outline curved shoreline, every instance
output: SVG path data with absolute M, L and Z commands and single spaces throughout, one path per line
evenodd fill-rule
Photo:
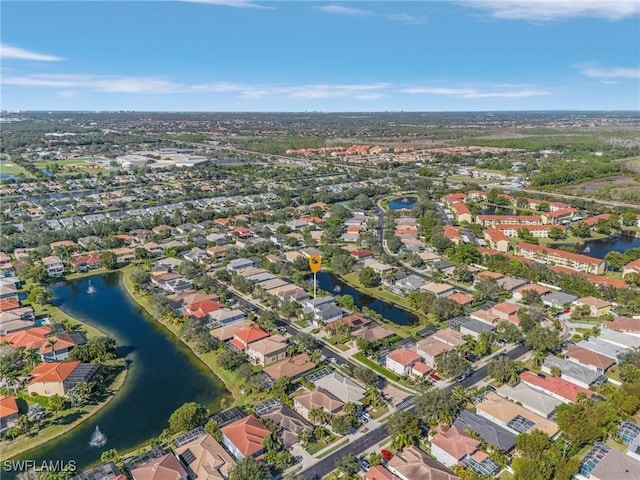
M 128 267 L 125 267 L 119 270 L 121 277 L 121 285 L 127 293 L 131 300 L 141 307 L 150 318 L 166 330 L 190 350 L 195 357 L 206 367 L 208 371 L 216 377 L 224 386 L 233 399 L 233 403 L 235 403 L 239 400 L 234 393 L 232 388 L 225 382 L 223 378 L 214 371 L 202 355 L 196 352 L 191 345 L 181 339 L 175 330 L 165 322 L 157 318 L 148 310 L 146 302 L 142 301 L 130 288 L 127 284 Z
M 111 386 L 113 390 L 112 394 L 100 404 L 96 405 L 94 409 L 86 413 L 86 414 L 70 424 L 58 433 L 51 437 L 35 440 L 34 444 L 27 447 L 18 448 L 15 452 L 11 452 L 8 460 L 37 448 L 68 433 L 85 422 L 98 413 L 115 398 L 125 384 L 127 379 L 128 369 L 125 364 L 125 367 L 114 380 Z M 11 449 L 12 445 L 2 447 L 0 450 L 4 457 L 7 450 Z M 40 435 L 37 435 L 33 438 L 36 438 Z

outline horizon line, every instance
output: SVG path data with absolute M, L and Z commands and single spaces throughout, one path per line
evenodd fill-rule
M 632 113 L 636 113 L 640 114 L 640 109 L 561 109 L 529 110 L 410 110 L 396 110 L 360 111 L 306 110 L 293 111 L 265 110 L 153 110 L 94 109 L 82 110 L 70 110 L 48 109 L 37 110 L 21 109 L 1 109 L 0 115 L 15 113 L 134 113 L 179 113 L 236 114 L 379 114 L 402 113 L 551 113 L 568 112 L 591 113 L 609 113 L 613 112 Z

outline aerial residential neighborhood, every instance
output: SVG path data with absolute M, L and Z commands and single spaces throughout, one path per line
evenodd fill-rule
M 0 478 L 10 480 L 640 480 L 640 126 L 638 76 L 640 7 L 633 1 L 286 2 L 271 0 L 206 0 L 171 2 L 8 2 L 2 4 L 0 103 Z

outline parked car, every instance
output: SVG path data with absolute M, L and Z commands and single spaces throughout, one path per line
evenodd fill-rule
M 507 346 L 506 345 L 506 341 L 502 340 L 499 340 L 495 343 L 501 347 Z
M 389 461 L 393 458 L 394 455 L 392 453 L 385 449 L 381 450 L 381 452 L 382 457 L 386 460 Z
M 435 381 L 440 381 L 441 379 L 437 374 L 433 373 L 432 372 L 429 376 L 429 378 L 433 379 Z
M 360 465 L 361 469 L 365 472 L 369 471 L 371 467 L 367 460 L 363 459 L 360 459 Z

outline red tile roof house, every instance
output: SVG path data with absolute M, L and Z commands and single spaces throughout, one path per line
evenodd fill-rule
M 241 351 L 244 351 L 250 343 L 269 337 L 270 335 L 265 331 L 257 326 L 253 325 L 243 329 L 236 332 L 233 338 L 230 342 L 231 345 Z
M 403 347 L 401 347 L 386 355 L 386 361 L 385 365 L 388 370 L 402 376 L 407 376 L 411 374 L 413 366 L 422 360 L 421 356 L 414 351 Z
M 571 344 L 567 349 L 566 354 L 567 359 L 573 362 L 599 372 L 603 373 L 614 365 L 615 365 L 616 361 L 609 357 L 593 351 L 580 347 Z
M 458 428 L 454 426 L 447 430 L 440 426 L 435 429 L 435 433 L 431 439 L 431 453 L 437 461 L 448 467 L 456 464 L 469 455 L 473 455 L 480 447 L 481 442 L 466 434 Z
M 615 330 L 626 333 L 636 334 L 640 334 L 640 318 L 617 317 L 612 321 L 604 322 L 601 328 L 606 328 L 611 330 Z
M 70 261 L 71 265 L 78 270 L 82 271 L 88 269 L 94 269 L 100 267 L 100 258 L 98 252 L 90 252 L 83 254 L 73 255 Z
M 540 376 L 528 371 L 520 373 L 520 378 L 522 382 L 535 389 L 543 392 L 565 403 L 577 402 L 579 392 L 583 394 L 587 397 L 592 397 L 595 392 L 573 384 L 560 378 L 548 376 L 546 377 Z
M 465 221 L 469 223 L 473 222 L 472 214 L 468 207 L 465 204 L 458 202 L 451 204 L 450 208 L 454 212 L 457 222 L 460 223 Z
M 392 473 L 383 466 L 381 465 L 377 465 L 368 470 L 365 474 L 365 480 L 399 480 L 399 477 Z
M 50 396 L 56 394 L 63 396 L 72 388 L 82 382 L 88 382 L 95 375 L 99 368 L 99 364 L 94 364 L 82 363 L 78 361 L 73 361 L 69 362 L 59 362 L 41 363 L 32 370 L 29 375 L 30 379 L 26 389 L 30 395 L 34 393 L 45 396 Z
M 488 243 L 491 248 L 497 251 L 506 253 L 509 249 L 509 240 L 507 236 L 499 230 L 492 228 L 487 228 L 484 232 L 484 236 Z
M 184 306 L 184 315 L 189 316 L 195 317 L 200 319 L 208 317 L 212 313 L 224 307 L 224 305 L 216 301 L 212 300 L 205 300 L 200 302 L 189 304 Z
M 65 333 L 54 335 L 49 326 L 41 326 L 10 333 L 4 336 L 0 336 L 0 343 L 7 342 L 14 348 L 22 348 L 26 349 L 35 348 L 39 353 L 42 361 L 59 361 L 68 358 L 70 350 L 76 346 L 76 344 L 70 335 Z M 49 341 L 56 341 L 50 345 Z
M 171 452 L 161 457 L 155 458 L 131 470 L 131 475 L 134 480 L 186 480 L 188 476 L 187 472 L 177 458 Z
M 454 245 L 458 245 L 460 243 L 461 237 L 459 230 L 457 227 L 450 225 L 445 225 L 443 228 L 443 233 L 444 237 L 451 241 Z
M 465 306 L 470 304 L 474 302 L 474 298 L 468 295 L 458 292 L 455 293 L 446 297 L 450 300 L 454 301 L 462 306 Z
M 519 306 L 511 303 L 506 302 L 502 302 L 493 306 L 491 309 L 492 313 L 501 320 L 506 320 L 519 326 L 520 321 L 518 317 Z
M 550 289 L 538 284 L 530 284 L 524 286 L 517 289 L 513 292 L 513 298 L 518 301 L 522 300 L 524 292 L 529 291 L 534 291 L 541 296 L 551 291 Z
M 16 397 L 9 395 L 2 395 L 0 398 L 0 432 L 1 432 L 8 428 L 14 427 L 15 423 L 19 416 L 19 409 L 16 402 Z
M 576 254 L 529 243 L 522 242 L 517 245 L 518 254 L 526 258 L 543 260 L 542 261 L 572 268 L 579 271 L 584 271 L 594 274 L 604 274 L 605 264 L 604 260 L 591 257 L 581 254 Z
M 628 275 L 635 273 L 636 274 L 640 274 L 640 259 L 631 262 L 623 266 L 623 278 L 627 276 Z
M 220 429 L 223 439 L 223 444 L 235 458 L 239 460 L 246 457 L 255 457 L 261 454 L 265 451 L 263 444 L 264 439 L 271 435 L 271 431 L 263 425 L 257 417 L 253 415 L 249 415 Z

